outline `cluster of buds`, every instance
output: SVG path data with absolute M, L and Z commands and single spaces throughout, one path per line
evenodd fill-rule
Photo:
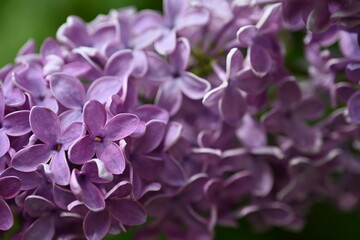
M 14 63 L 0 69 L 0 231 L 0 237 L 11 234 L 14 240 L 83 239 L 99 240 L 108 235 L 133 230 L 136 239 L 156 239 L 160 235 L 176 240 L 214 239 L 216 226 L 236 227 L 238 220 L 244 217 L 260 230 L 276 226 L 300 231 L 309 208 L 318 201 L 330 200 L 346 211 L 360 205 L 360 188 L 355 184 L 360 177 L 360 87 L 360 2 L 348 0 L 248 0 L 163 0 L 163 14 L 150 10 L 136 11 L 132 8 L 113 10 L 89 23 L 71 15 L 57 32 L 56 39 L 47 38 L 35 54 L 35 43 L 30 41 L 21 48 Z M 294 58 L 290 55 L 295 47 L 304 53 Z M 300 46 L 291 44 L 299 35 L 304 36 Z

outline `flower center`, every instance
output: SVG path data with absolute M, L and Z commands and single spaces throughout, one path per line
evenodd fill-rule
M 62 144 L 57 144 L 54 146 L 54 150 L 59 152 L 62 148 Z
M 102 142 L 104 140 L 100 137 L 96 136 L 94 140 L 98 142 Z

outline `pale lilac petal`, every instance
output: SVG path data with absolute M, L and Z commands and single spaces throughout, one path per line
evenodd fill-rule
M 111 214 L 118 220 L 122 223 L 129 226 L 135 226 L 143 224 L 146 222 L 146 213 L 142 206 L 138 203 L 132 200 L 128 199 L 119 199 L 111 201 Z
M 125 157 L 123 152 L 119 146 L 112 142 L 111 143 L 101 147 L 97 148 L 96 153 L 97 157 L 104 162 L 107 170 L 111 173 L 115 174 L 119 174 L 123 173 L 126 164 L 125 161 Z
M 29 120 L 29 117 L 30 111 L 26 110 L 22 110 L 20 111 L 12 112 L 5 117 L 3 121 L 3 128 L 7 135 L 14 136 L 21 136 L 31 131 Z
M 235 77 L 235 76 L 240 70 L 243 66 L 243 57 L 241 53 L 237 48 L 232 48 L 234 49 L 231 49 L 227 56 L 226 61 L 226 79 L 231 79 Z
M 255 148 L 265 146 L 267 142 L 267 138 L 266 133 L 262 126 L 257 122 L 249 115 L 245 115 L 240 126 L 236 131 L 236 136 L 240 139 L 244 146 L 248 147 L 249 148 Z
M 182 130 L 183 132 L 183 127 L 180 123 L 171 121 L 167 124 L 167 128 L 163 143 L 164 145 L 164 150 L 166 151 L 172 147 L 177 141 L 181 136 Z
M 32 130 L 37 137 L 42 141 L 45 143 L 52 144 L 56 144 L 57 142 L 58 137 L 60 133 L 60 121 L 56 114 L 54 112 L 47 108 L 43 107 L 33 107 L 30 113 L 30 123 Z
M 0 129 L 0 157 L 1 157 L 7 153 L 10 147 L 10 142 L 8 137 L 3 130 Z
M 127 77 L 119 77 L 105 76 L 98 79 L 97 79 L 92 83 L 87 92 L 87 99 L 90 100 L 96 100 L 103 104 L 112 96 L 117 94 L 120 90 L 125 81 L 127 81 Z
M 51 55 L 62 56 L 62 51 L 60 45 L 52 38 L 47 38 L 43 43 L 40 49 L 41 56 L 43 60 L 48 56 Z
M 179 87 L 183 94 L 190 98 L 195 100 L 200 99 L 210 90 L 210 84 L 206 80 L 199 77 L 190 72 L 186 72 L 178 79 Z
M 187 10 L 186 13 L 182 14 L 181 17 L 176 19 L 175 26 L 177 30 L 181 30 L 185 28 L 194 26 L 205 25 L 209 20 L 210 16 L 209 11 L 205 8 L 195 7 Z
M 1 177 L 0 180 L 0 197 L 7 199 L 9 199 L 13 198 L 20 192 L 21 188 L 21 182 L 17 177 L 9 176 L 7 177 Z
M 133 56 L 130 50 L 120 50 L 112 55 L 108 60 L 104 68 L 104 72 L 106 75 L 117 76 L 126 78 L 130 75 L 133 70 L 134 66 L 134 63 Z
M 83 86 L 80 81 L 76 78 L 70 75 L 61 73 L 55 73 L 50 75 L 49 79 L 50 83 L 50 88 L 53 95 L 61 104 L 68 108 L 82 108 L 85 101 L 85 90 Z
M 170 62 L 174 69 L 177 73 L 180 73 L 186 69 L 188 64 L 190 55 L 190 50 L 191 52 L 189 41 L 185 38 L 179 38 L 177 41 L 176 47 L 174 51 L 168 56 Z
M 5 100 L 3 92 L 3 88 L 0 88 L 0 122 L 2 122 L 5 114 Z
M 134 64 L 134 69 L 132 73 L 134 77 L 143 77 L 146 73 L 148 69 L 148 64 L 147 57 L 145 51 L 139 50 L 133 50 Z
M 174 23 L 176 19 L 188 6 L 188 0 L 179 1 L 177 0 L 164 0 L 163 3 L 164 14 L 168 21 L 170 21 L 170 23 Z
M 168 111 L 171 116 L 176 114 L 180 108 L 181 107 L 182 99 L 182 95 L 180 91 L 176 82 L 174 81 L 169 81 L 165 83 L 164 83 L 157 93 L 156 100 L 155 99 L 156 104 Z
M 219 86 L 213 89 L 206 93 L 202 101 L 205 106 L 209 107 L 214 105 L 218 103 L 223 96 L 224 94 L 224 90 L 228 85 L 228 83 L 224 83 Z
M 74 16 L 69 16 L 67 19 L 66 23 L 62 25 L 59 29 L 56 34 L 57 39 L 62 43 L 72 48 L 74 48 L 78 46 L 91 46 L 90 41 L 91 39 L 88 33 L 87 28 L 87 27 L 84 21 L 78 17 Z
M 270 192 L 273 186 L 274 181 L 274 177 L 272 171 L 270 167 L 267 163 L 262 160 L 254 158 L 253 158 L 251 170 L 254 177 L 254 185 L 252 191 L 255 195 L 260 196 L 267 196 Z
M 28 172 L 35 171 L 39 165 L 43 164 L 48 162 L 51 156 L 51 154 L 52 150 L 50 149 L 48 145 L 42 144 L 37 144 L 39 145 L 34 145 L 27 148 L 25 148 L 19 151 L 14 155 L 12 160 L 11 162 L 11 166 L 20 171 Z
M 139 123 L 139 118 L 135 115 L 126 113 L 122 113 L 115 116 L 106 124 L 105 129 L 106 138 L 110 140 L 115 141 L 122 139 L 123 139 L 133 133 L 138 127 Z
M 52 158 L 50 165 L 50 168 L 54 175 L 53 178 L 55 182 L 57 184 L 65 186 L 69 184 L 70 176 L 70 171 L 65 154 L 65 151 L 61 150 L 62 151 L 57 152 Z
M 95 100 L 90 100 L 92 101 L 87 102 L 84 107 L 84 122 L 86 126 L 88 131 L 95 136 L 102 134 L 102 131 L 106 123 L 107 118 L 107 114 L 104 106 L 99 102 Z
M 92 136 L 87 135 L 81 138 L 70 147 L 69 152 L 69 157 L 70 161 L 76 164 L 82 164 L 89 160 L 93 157 L 95 153 L 95 149 L 96 145 L 95 146 L 95 141 Z
M 176 34 L 175 30 L 164 30 L 164 32 L 162 36 L 155 42 L 154 46 L 156 50 L 159 54 L 166 55 L 170 54 L 175 50 L 176 44 Z
M 107 234 L 110 228 L 111 222 L 111 217 L 109 211 L 105 210 L 104 211 L 96 212 L 89 211 L 84 218 L 83 227 L 85 235 L 88 240 L 100 240 L 104 238 Z
M 266 76 L 262 78 L 255 75 L 251 70 L 252 69 L 245 69 L 241 71 L 236 75 L 236 86 L 242 90 L 250 94 L 259 94 L 265 90 L 268 84 L 269 80 Z
M 245 25 L 247 26 L 242 26 L 237 32 L 237 39 L 241 46 L 242 47 L 248 47 L 253 43 L 253 39 L 256 37 L 259 31 L 258 30 L 255 26 L 251 25 Z
M 11 210 L 7 204 L 4 200 L 0 198 L 0 216 L 1 214 L 0 223 L 0 230 L 5 231 L 11 228 L 14 222 L 13 217 Z

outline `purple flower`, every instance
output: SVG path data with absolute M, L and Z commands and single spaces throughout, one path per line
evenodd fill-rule
M 177 113 L 181 106 L 183 94 L 189 98 L 196 100 L 201 99 L 210 87 L 209 83 L 205 80 L 191 73 L 186 71 L 190 55 L 190 48 L 189 43 L 186 38 L 181 38 L 177 41 L 176 48 L 173 53 L 169 55 L 170 66 L 159 60 L 159 64 L 163 75 L 161 76 L 164 82 L 161 86 L 156 97 L 156 103 L 163 108 L 169 111 L 170 115 L 173 115 Z
M 61 132 L 59 119 L 56 114 L 47 108 L 41 107 L 35 107 L 31 109 L 30 118 L 30 122 L 31 128 L 35 135 L 44 144 L 36 144 L 23 149 L 16 153 L 13 158 L 11 164 L 14 168 L 21 171 L 30 172 L 36 170 L 39 165 L 46 163 L 51 159 L 50 168 L 54 175 L 54 181 L 61 185 L 68 185 L 70 177 L 70 172 L 65 152 L 69 148 L 70 144 L 80 136 L 82 132 L 82 123 L 74 123 Z
M 324 108 L 323 103 L 318 98 L 314 97 L 303 98 L 301 90 L 295 81 L 285 81 L 280 85 L 278 95 L 278 106 L 264 116 L 263 121 L 265 128 L 270 131 L 282 131 L 292 140 L 294 145 L 302 151 L 311 152 L 317 152 L 321 146 L 321 132 L 316 128 L 309 127 L 303 120 L 315 119 L 321 116 Z
M 104 106 L 100 102 L 93 100 L 85 104 L 84 109 L 84 123 L 88 132 L 89 133 L 78 140 L 70 147 L 69 152 L 70 161 L 76 164 L 83 164 L 94 156 L 95 152 L 98 158 L 103 161 L 108 171 L 115 174 L 119 174 L 123 172 L 125 168 L 125 159 L 122 148 L 114 142 L 123 139 L 128 136 L 136 130 L 140 120 L 134 115 L 125 113 L 116 115 L 107 122 L 107 114 Z

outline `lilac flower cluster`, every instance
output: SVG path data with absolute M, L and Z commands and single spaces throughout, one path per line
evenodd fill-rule
M 163 14 L 148 10 L 137 12 L 132 8 L 113 10 L 107 15 L 100 15 L 89 24 L 71 15 L 58 31 L 56 39 L 46 38 L 38 55 L 31 40 L 20 50 L 13 65 L 7 65 L 0 70 L 0 235 L 13 226 L 15 216 L 17 223 L 13 239 L 35 240 L 60 239 L 101 239 L 109 234 L 119 234 L 135 227 L 135 239 L 156 239 L 160 234 L 169 239 L 213 239 L 215 226 L 235 227 L 239 219 L 246 218 L 258 229 L 279 226 L 300 231 L 309 208 L 316 201 L 332 200 L 345 210 L 360 206 L 360 189 L 356 183 L 360 177 L 360 139 L 359 135 L 360 111 L 360 6 L 357 1 L 345 0 L 314 1 L 310 0 L 256 0 L 252 1 L 226 0 L 164 0 Z M 303 46 L 304 56 L 293 60 L 302 71 L 293 73 L 285 59 L 289 51 L 289 42 L 294 31 L 302 31 L 306 35 Z

